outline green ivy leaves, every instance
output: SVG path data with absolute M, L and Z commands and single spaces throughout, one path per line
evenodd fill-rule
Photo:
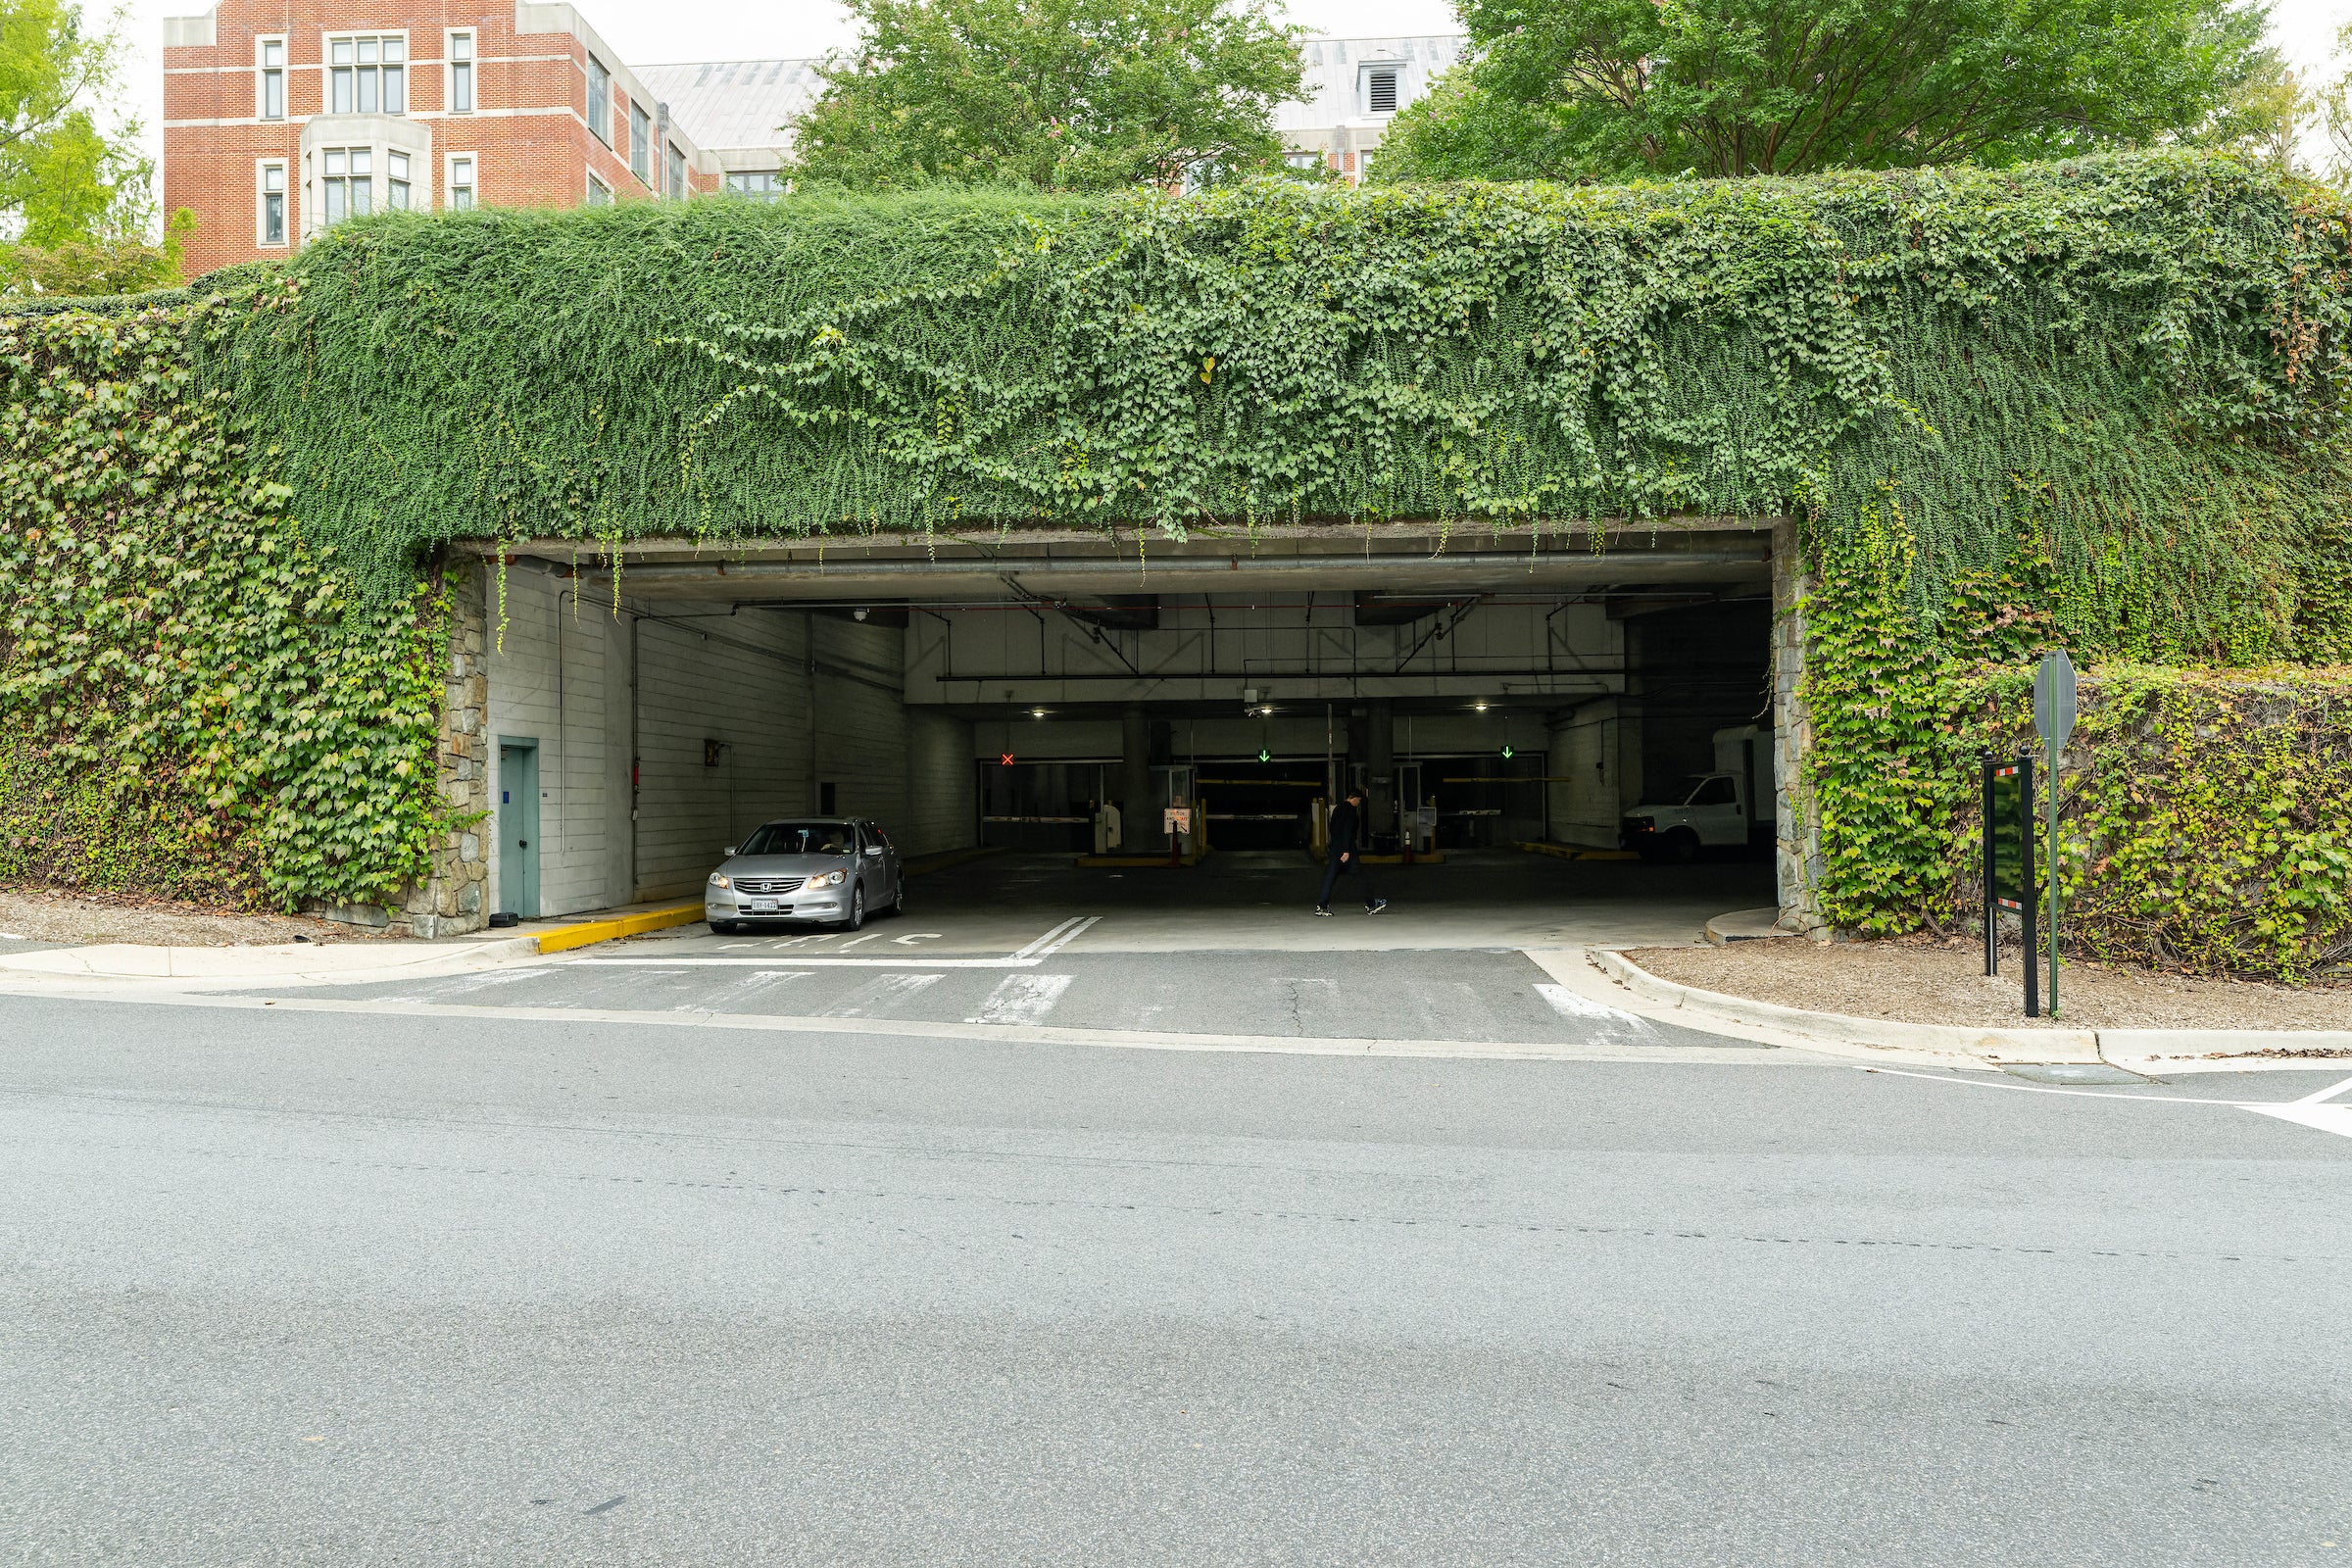
M 125 316 L 0 318 L 0 877 L 38 877 L 239 903 L 385 902 L 425 871 L 443 827 L 434 775 L 447 608 L 429 589 L 382 602 L 366 599 L 288 517 L 289 488 L 253 477 L 223 426 L 220 402 L 193 394 L 185 339 L 209 326 L 215 307 L 187 306 Z

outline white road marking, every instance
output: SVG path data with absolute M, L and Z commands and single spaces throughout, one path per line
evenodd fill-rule
M 2315 1105 L 2330 1101 L 2352 1090 L 2352 1078 L 2348 1078 L 2331 1086 L 2301 1098 L 2293 1103 L 2305 1105 Z
M 1055 950 L 1060 943 L 1055 939 L 1064 940 L 1096 922 L 1100 917 L 1073 917 L 1054 926 L 1038 938 L 1016 951 L 1011 956 L 1017 960 L 1041 956 Z
M 842 1018 L 858 1018 L 875 1016 L 884 1008 L 910 998 L 938 982 L 943 977 L 935 973 L 899 973 L 879 976 L 860 986 L 833 1004 L 822 1009 L 818 1016 Z
M 853 939 L 844 943 L 839 951 L 846 951 L 862 943 L 879 939 L 888 934 L 884 932 L 872 932 Z
M 25 941 L 31 939 L 15 933 L 0 932 L 0 940 L 17 941 Z
M 1605 1022 L 1631 1027 L 1638 1032 L 1647 1032 L 1649 1020 L 1591 999 L 1567 987 L 1553 983 L 1539 983 L 1534 988 L 1562 1017 L 1581 1022 Z
M 811 971 L 776 969 L 758 972 L 744 977 L 728 990 L 726 1000 L 730 1002 L 746 1000 L 761 995 L 785 983 L 809 978 Z
M 2311 1103 L 2299 1102 L 2281 1105 L 2247 1104 L 2240 1107 L 2262 1114 L 2338 1136 L 2352 1138 L 2352 1106 Z
M 1967 1087 L 2158 1103 L 2203 1105 L 2245 1110 L 2345 1137 L 2352 1137 L 2352 1107 L 2318 1102 L 2352 1088 L 2352 1079 L 2298 1101 L 2282 1102 L 2212 1100 L 2192 1097 L 2073 1089 L 1963 1079 L 1940 1074 L 1863 1065 L 1857 1070 Z
M 978 1014 L 967 1019 L 966 1023 L 1011 1025 L 1034 1025 L 1040 1023 L 1053 1009 L 1072 982 L 1073 975 L 1007 975 L 982 1004 Z
M 526 967 L 479 972 L 457 979 L 446 990 L 452 994 L 466 994 L 506 984 L 515 981 L 543 977 L 556 971 L 549 967 Z
M 1573 1060 L 1698 1065 L 1725 1062 L 1829 1064 L 1771 1045 L 1679 1047 L 1549 1042 L 1530 1044 L 1357 1037 L 1273 1036 L 1207 1032 L 822 1017 L 770 1014 L 687 1013 L 535 1004 L 507 1006 L 484 1004 L 423 1003 L 400 1009 L 371 999 L 291 996 L 268 998 L 197 991 L 163 991 L 134 981 L 65 989 L 48 982 L 28 986 L 0 980 L 0 994 L 118 1004 L 354 1015 L 427 1016 L 501 1022 L 548 1022 L 574 1029 L 583 1024 L 702 1028 L 773 1036 L 831 1035 L 1199 1052 L 1455 1059 Z
M 895 945 L 911 946 L 920 941 L 940 939 L 944 934 L 940 933 L 911 933 L 892 938 Z

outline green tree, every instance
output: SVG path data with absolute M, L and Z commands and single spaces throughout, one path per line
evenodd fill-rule
M 1834 168 L 1886 168 L 1969 161 L 1996 165 L 2207 134 L 2263 69 L 2264 10 L 2230 0 L 1459 0 L 1476 54 L 1437 91 L 1399 116 L 1384 144 L 1381 178 L 1798 174 Z
M 72 242 L 116 241 L 145 224 L 152 168 L 135 150 L 136 126 L 101 129 L 91 106 L 114 84 L 122 54 L 113 26 L 89 26 L 81 7 L 67 0 L 0 0 L 0 234 L 42 249 Z
M 798 176 L 865 187 L 902 187 L 933 182 L 1008 182 L 1049 188 L 1100 189 L 1227 174 L 1279 163 L 1281 147 L 1271 125 L 1273 107 L 1300 89 L 1298 32 L 1274 21 L 1259 0 L 851 0 L 862 30 L 857 51 L 827 61 L 823 94 L 793 125 Z
M 39 296 L 95 296 L 128 294 L 176 285 L 183 279 L 182 248 L 185 235 L 195 227 L 195 214 L 182 207 L 166 226 L 163 243 L 158 246 L 128 235 L 68 240 L 49 246 L 0 244 L 0 300 Z

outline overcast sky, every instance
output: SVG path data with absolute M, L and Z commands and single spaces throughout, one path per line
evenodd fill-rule
M 629 64 L 637 65 L 712 60 L 809 57 L 854 41 L 845 11 L 828 0 L 575 0 L 584 15 Z M 1289 18 L 1320 33 L 1361 37 L 1450 32 L 1457 27 L 1447 0 L 1291 0 Z M 160 153 L 162 18 L 202 13 L 210 8 L 199 0 L 131 0 L 123 7 L 131 49 L 118 109 L 140 120 L 151 155 Z M 2278 0 L 2271 11 L 2273 38 L 2309 80 L 2328 71 L 2335 30 L 2352 13 L 2352 0 Z M 104 11 L 104 0 L 85 0 L 92 13 Z

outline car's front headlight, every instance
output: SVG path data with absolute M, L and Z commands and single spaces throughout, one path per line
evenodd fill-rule
M 710 879 L 710 885 L 714 888 L 724 890 L 731 887 L 730 879 L 726 875 L 714 872 Z
M 847 879 L 847 868 L 815 874 L 808 879 L 807 886 L 812 889 L 841 886 Z

